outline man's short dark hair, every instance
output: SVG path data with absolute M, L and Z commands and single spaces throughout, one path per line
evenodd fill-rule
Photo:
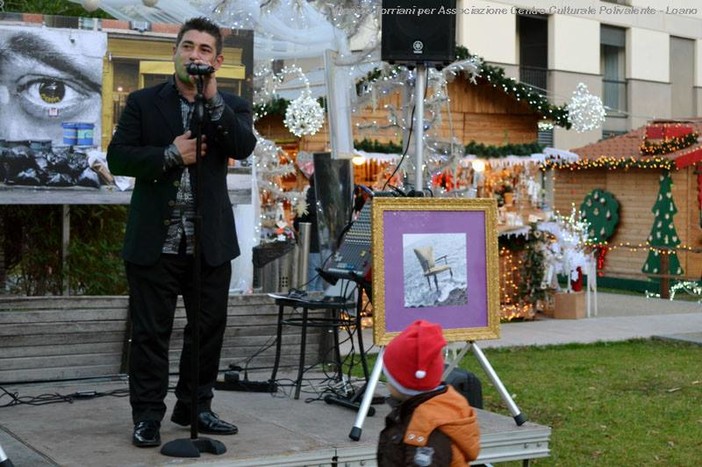
M 216 41 L 216 51 L 217 55 L 222 54 L 223 40 L 219 26 L 206 17 L 196 17 L 188 20 L 181 26 L 176 39 L 176 47 L 179 45 L 185 33 L 191 30 L 194 30 L 207 33 L 214 37 Z

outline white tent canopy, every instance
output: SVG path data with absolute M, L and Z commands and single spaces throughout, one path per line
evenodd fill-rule
M 335 116 L 330 123 L 331 148 L 334 154 L 351 153 L 353 149 L 350 118 L 351 97 L 349 91 L 355 78 L 370 68 L 356 66 L 373 54 L 376 62 L 378 53 L 370 54 L 371 50 L 377 49 L 379 33 L 379 2 L 375 0 L 360 0 L 334 3 L 299 0 L 71 0 L 72 2 L 97 6 L 116 18 L 127 21 L 181 23 L 189 18 L 203 15 L 211 18 L 223 27 L 254 30 L 254 60 L 259 63 L 273 60 L 315 58 L 324 64 L 324 69 L 316 72 L 313 96 L 327 95 L 329 114 Z M 280 97 L 292 98 L 302 84 L 292 82 L 280 87 Z M 352 53 L 348 47 L 354 35 L 364 51 Z M 345 63 L 354 63 L 349 68 Z
M 218 22 L 221 26 L 239 29 L 253 29 L 255 33 L 255 48 L 254 53 L 256 60 L 322 57 L 326 50 L 333 50 L 344 56 L 349 53 L 348 47 L 349 39 L 346 32 L 333 24 L 343 12 L 346 22 L 362 23 L 368 15 L 375 15 L 375 1 L 348 2 L 356 5 L 336 6 L 334 12 L 339 14 L 330 19 L 310 2 L 299 0 L 281 0 L 260 2 L 256 0 L 164 0 L 156 1 L 153 7 L 146 6 L 141 0 L 92 0 L 91 3 L 118 19 L 130 21 L 157 23 L 181 23 L 192 17 L 205 15 Z M 86 4 L 86 0 L 69 0 L 75 3 Z

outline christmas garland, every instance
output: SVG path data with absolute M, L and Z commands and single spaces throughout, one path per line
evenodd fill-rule
M 464 46 L 456 46 L 455 51 L 455 60 L 460 61 L 472 59 L 478 59 L 481 63 L 478 77 L 490 83 L 495 87 L 502 86 L 503 91 L 519 100 L 524 100 L 532 110 L 541 115 L 546 119 L 550 119 L 557 125 L 567 129 L 571 128 L 568 111 L 566 105 L 556 106 L 551 103 L 531 86 L 518 82 L 512 78 L 506 78 L 504 68 L 486 64 L 483 59 L 471 54 Z M 382 74 L 380 69 L 376 68 L 368 73 L 356 83 L 357 94 L 361 90 L 366 82 L 374 81 L 380 78 Z
M 482 143 L 478 143 L 473 140 L 465 146 L 465 150 L 466 154 L 473 154 L 482 158 L 492 158 L 505 157 L 513 155 L 520 156 L 529 156 L 527 155 L 542 153 L 545 146 L 537 142 L 520 144 L 508 144 L 500 146 L 490 145 L 486 145 Z
M 366 138 L 360 141 L 354 140 L 354 148 L 358 150 L 369 152 L 389 154 L 399 154 L 403 152 L 403 148 L 401 144 L 398 144 L 391 141 L 386 143 L 380 143 L 377 139 L 372 141 Z
M 543 96 L 532 87 L 526 84 L 521 83 L 512 78 L 507 78 L 503 68 L 487 64 L 481 60 L 480 77 L 491 83 L 494 87 L 501 86 L 505 93 L 512 95 L 518 100 L 524 100 L 532 110 L 542 115 L 545 119 L 549 119 L 559 126 L 570 130 L 571 124 L 568 115 L 568 111 L 565 105 L 561 106 L 556 106 L 552 104 Z M 457 60 L 464 60 L 473 57 L 468 50 L 468 49 L 462 46 L 457 46 L 455 54 Z
M 269 101 L 264 104 L 258 104 L 253 107 L 255 120 L 259 120 L 263 117 L 267 115 L 277 115 L 284 116 L 290 101 L 286 99 L 278 97 L 273 99 Z
M 497 158 L 511 156 L 526 156 L 542 152 L 545 146 L 536 142 L 520 144 L 508 144 L 500 146 L 492 145 L 486 145 L 482 143 L 478 143 L 473 140 L 465 146 L 465 154 L 475 155 L 481 158 Z M 360 141 L 354 140 L 354 148 L 368 152 L 395 154 L 400 154 L 403 150 L 403 146 L 399 143 L 390 142 L 382 143 L 377 140 L 370 140 L 366 138 Z
M 254 116 L 254 120 L 259 120 L 267 115 L 276 115 L 285 117 L 289 105 L 291 101 L 281 97 L 277 97 L 263 104 L 257 104 L 253 106 Z M 321 107 L 326 110 L 326 100 L 323 96 L 316 99 Z
M 650 156 L 668 154 L 691 146 L 698 143 L 699 134 L 693 131 L 692 133 L 678 137 L 667 138 L 660 142 L 651 142 L 646 137 L 640 147 L 640 153 L 644 156 Z
M 636 168 L 641 169 L 655 169 L 672 170 L 676 169 L 675 162 L 669 159 L 660 157 L 656 157 L 645 159 L 638 159 L 633 157 L 623 158 L 617 158 L 606 156 L 602 156 L 596 159 L 585 159 L 570 163 L 565 163 L 554 160 L 548 160 L 542 163 L 540 169 L 543 171 L 554 168 L 562 170 L 567 170 L 608 169 L 612 170 L 619 169 L 627 170 Z

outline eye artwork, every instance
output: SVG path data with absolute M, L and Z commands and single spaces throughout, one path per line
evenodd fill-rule
M 97 187 L 101 182 L 92 170 L 88 170 L 86 151 L 100 141 L 102 102 L 102 64 L 107 48 L 107 35 L 100 31 L 91 31 L 13 26 L 0 26 L 0 157 L 2 164 L 0 182 L 10 185 L 65 186 L 75 185 Z
M 102 59 L 106 51 L 106 37 L 99 33 L 80 31 L 25 28 L 19 27 L 0 27 L 0 99 L 4 105 L 0 108 L 0 138 L 6 141 L 49 140 L 55 146 L 63 144 L 61 123 L 73 121 L 95 124 L 100 121 L 102 77 Z

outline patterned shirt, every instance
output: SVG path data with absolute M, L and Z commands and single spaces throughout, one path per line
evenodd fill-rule
M 175 202 L 171 213 L 169 226 L 162 250 L 163 254 L 178 254 L 183 236 L 185 235 L 186 254 L 193 255 L 194 247 L 195 217 L 195 200 L 190 177 L 190 167 L 186 167 L 182 173 Z M 171 144 L 165 149 L 164 171 L 183 165 L 182 157 L 175 144 Z M 219 121 L 224 109 L 224 100 L 218 92 L 215 97 L 207 102 L 205 106 L 211 121 Z M 180 105 L 183 128 L 189 129 L 195 104 L 188 101 L 180 95 Z

